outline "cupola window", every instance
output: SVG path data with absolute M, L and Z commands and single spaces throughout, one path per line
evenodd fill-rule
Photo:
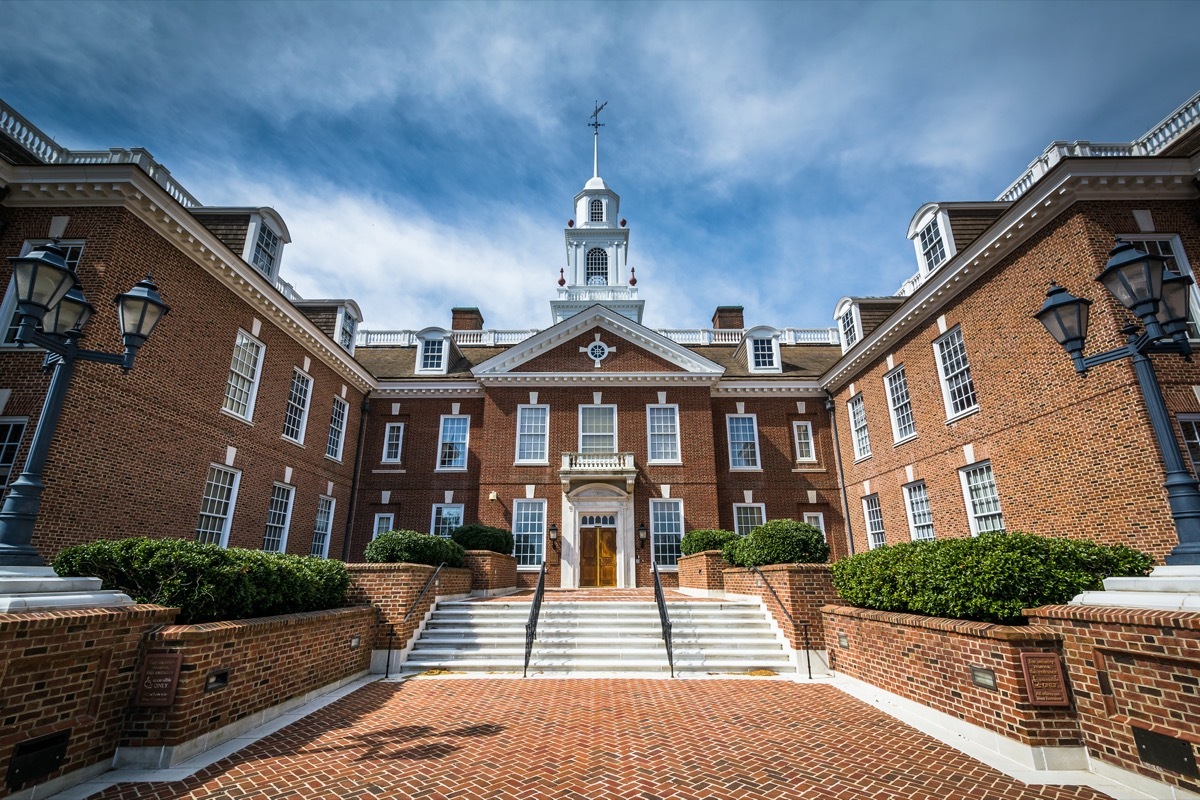
M 589 222 L 604 222 L 604 213 L 603 202 L 599 199 L 592 199 L 590 203 Z
M 603 248 L 593 248 L 587 251 L 586 260 L 586 284 L 590 286 L 603 285 L 608 284 L 608 254 Z

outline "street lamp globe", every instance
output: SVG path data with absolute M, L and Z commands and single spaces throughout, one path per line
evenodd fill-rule
M 74 286 L 66 294 L 60 302 L 46 313 L 42 320 L 42 328 L 47 335 L 58 336 L 64 336 L 70 331 L 76 329 L 82 329 L 94 312 L 93 306 L 88 302 L 78 286 Z
M 1082 353 L 1089 325 L 1089 308 L 1092 301 L 1076 297 L 1063 287 L 1052 283 L 1042 308 L 1034 316 L 1040 321 L 1050 334 L 1073 358 Z
M 1101 274 L 1096 278 L 1114 296 L 1149 327 L 1162 296 L 1166 259 L 1161 256 L 1148 254 L 1132 244 L 1118 240 L 1117 245 L 1110 251 L 1109 260 Z
M 119 308 L 120 325 L 126 347 L 135 350 L 143 344 L 162 317 L 169 312 L 169 307 L 163 302 L 150 274 L 127 292 L 117 296 L 115 300 Z
M 1162 284 L 1162 295 L 1159 316 L 1165 334 L 1173 337 L 1177 334 L 1186 334 L 1190 320 L 1190 310 L 1191 288 L 1194 282 L 1191 276 L 1178 274 L 1167 269 Z
M 59 303 L 76 282 L 75 274 L 66 264 L 63 250 L 52 243 L 38 247 L 25 256 L 8 258 L 12 267 L 18 310 L 22 317 L 31 315 L 40 319 L 52 308 Z

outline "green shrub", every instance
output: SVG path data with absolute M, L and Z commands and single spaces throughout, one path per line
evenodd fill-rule
M 341 607 L 350 581 L 345 565 L 340 561 L 231 548 L 185 540 L 136 538 L 111 541 L 100 541 L 65 548 L 54 561 L 55 571 L 64 576 L 90 576 L 102 578 L 104 588 L 124 592 L 140 603 L 150 603 L 181 608 L 177 621 L 186 624 L 274 615 Z
M 872 609 L 1011 624 L 1021 622 L 1021 609 L 1066 602 L 1084 591 L 1099 589 L 1105 576 L 1142 576 L 1154 565 L 1151 556 L 1125 546 L 1104 546 L 1089 541 L 1046 537 L 1016 533 L 986 533 L 977 537 L 906 543 L 878 548 L 835 563 L 832 568 L 833 582 L 840 596 L 853 605 Z
M 823 563 L 828 560 L 829 548 L 820 530 L 812 525 L 788 519 L 770 520 L 754 529 L 750 534 L 727 543 L 722 550 L 725 560 L 736 566 L 747 567 L 786 563 Z
M 461 567 L 464 562 L 464 548 L 456 542 L 436 536 L 408 530 L 395 530 L 380 534 L 366 547 L 366 561 L 378 563 L 411 563 L 437 566 L 443 563 L 451 567 Z
M 460 527 L 451 533 L 451 539 L 459 544 L 466 550 L 486 550 L 507 555 L 512 555 L 514 551 L 514 538 L 511 532 L 504 529 L 478 524 L 472 524 Z
M 737 534 L 731 531 L 716 529 L 700 529 L 687 532 L 682 538 L 680 547 L 683 555 L 689 555 L 710 550 L 720 550 L 729 542 L 740 538 Z

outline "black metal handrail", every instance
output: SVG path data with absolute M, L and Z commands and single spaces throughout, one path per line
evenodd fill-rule
M 666 604 L 658 568 L 656 561 L 652 562 L 656 603 L 658 608 L 663 639 L 667 654 L 671 677 L 674 678 L 673 661 L 672 626 Z
M 536 634 L 545 587 L 546 562 L 543 560 L 529 615 L 525 628 L 526 633 L 523 677 L 527 677 L 528 667 Z
M 811 653 L 809 637 L 809 622 L 797 622 L 784 605 L 781 599 L 765 574 L 757 567 L 750 567 L 749 572 L 758 575 L 772 595 L 780 609 L 794 628 L 802 626 L 805 649 L 805 656 L 808 678 L 812 680 Z
M 436 580 L 442 568 L 447 565 L 443 561 L 435 570 L 427 580 L 425 584 L 405 615 L 402 621 L 401 625 L 406 624 L 411 616 L 420 605 L 423 599 Z

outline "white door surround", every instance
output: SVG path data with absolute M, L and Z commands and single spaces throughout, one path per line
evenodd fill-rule
M 636 543 L 633 495 L 611 484 L 589 483 L 562 495 L 563 532 L 560 539 L 561 588 L 578 588 L 580 583 L 579 560 L 579 517 L 589 515 L 611 515 L 616 517 L 617 573 L 617 588 L 633 588 L 636 584 Z

